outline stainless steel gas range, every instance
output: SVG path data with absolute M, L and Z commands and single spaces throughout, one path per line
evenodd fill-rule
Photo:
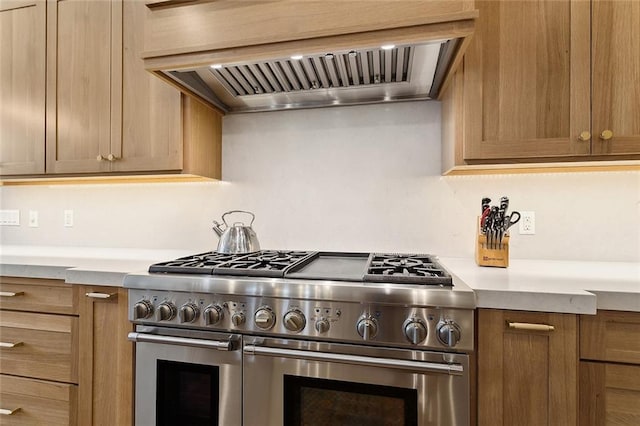
M 129 289 L 130 317 L 137 329 L 128 338 L 136 343 L 136 425 L 208 424 L 257 426 L 262 425 L 469 425 L 469 354 L 474 348 L 473 322 L 475 298 L 469 287 L 453 282 L 450 276 L 431 255 L 350 253 L 265 250 L 245 255 L 206 253 L 152 265 L 148 273 L 130 274 L 124 280 Z

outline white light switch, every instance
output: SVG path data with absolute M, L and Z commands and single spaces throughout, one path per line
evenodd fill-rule
M 74 223 L 74 214 L 73 210 L 64 210 L 64 227 L 73 227 Z
M 5 226 L 20 226 L 20 210 L 0 210 L 0 225 Z
M 39 225 L 39 218 L 38 211 L 30 210 L 29 213 L 29 227 L 38 227 Z

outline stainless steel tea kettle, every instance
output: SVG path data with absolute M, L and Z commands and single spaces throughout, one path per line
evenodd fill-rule
M 216 252 L 228 254 L 241 254 L 259 251 L 260 247 L 256 233 L 251 227 L 256 216 L 251 212 L 239 210 L 233 210 L 227 212 L 222 215 L 223 224 L 213 220 L 214 225 L 213 229 L 220 238 Z M 233 213 L 245 213 L 252 216 L 251 222 L 248 226 L 241 222 L 234 222 L 230 227 L 224 217 Z

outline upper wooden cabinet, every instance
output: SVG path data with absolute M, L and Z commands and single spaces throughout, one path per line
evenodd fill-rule
M 45 165 L 44 143 L 45 139 L 45 55 L 46 36 L 45 31 L 46 9 L 44 2 L 37 0 L 0 0 L 0 174 L 31 174 L 44 173 Z
M 180 92 L 146 71 L 142 58 L 145 14 L 149 11 L 143 1 L 0 0 L 0 64 L 0 93 L 2 97 L 0 121 L 0 162 L 3 176 L 49 174 L 64 175 L 128 173 L 182 173 L 214 178 L 220 178 L 221 116 L 215 109 L 195 106 L 195 101 L 183 98 Z
M 48 24 L 49 44 L 49 108 L 48 158 L 47 169 L 49 173 L 124 172 L 182 170 L 181 94 L 145 71 L 141 57 L 145 5 L 141 2 L 102 2 L 57 0 L 49 2 Z
M 120 56 L 120 43 L 111 41 L 118 31 L 113 31 L 117 20 L 113 15 L 118 9 L 118 2 L 103 2 L 51 0 L 47 2 L 48 7 L 47 28 L 48 37 L 47 114 L 47 173 L 60 173 L 105 172 L 110 170 L 109 161 L 97 161 L 98 156 L 112 154 L 111 143 L 120 139 L 118 124 L 111 126 L 112 116 L 119 117 L 117 102 L 121 94 L 117 81 L 117 64 L 112 60 Z
M 456 153 L 445 166 L 482 163 L 536 162 L 543 161 L 605 159 L 611 154 L 623 155 L 640 154 L 640 97 L 635 80 L 640 70 L 640 4 L 635 1 L 620 1 L 544 0 L 536 2 L 480 1 L 475 2 L 480 15 L 477 21 L 475 35 L 465 55 L 462 73 L 457 76 L 446 98 L 443 110 L 445 144 L 451 144 L 445 148 Z
M 598 155 L 632 153 L 640 153 L 640 4 L 637 0 L 625 1 L 601 1 L 593 1 L 592 12 L 592 78 L 593 82 L 592 93 L 592 123 L 593 135 L 592 152 Z M 602 133 L 611 132 L 611 139 L 606 139 L 607 135 Z

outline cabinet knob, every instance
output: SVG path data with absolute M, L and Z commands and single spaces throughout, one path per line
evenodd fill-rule
M 581 141 L 587 141 L 591 139 L 591 133 L 588 131 L 582 131 L 578 137 L 578 139 Z
M 118 160 L 118 157 L 114 156 L 116 155 L 110 154 L 107 156 L 107 160 L 112 162 Z
M 98 161 L 102 161 L 106 159 L 101 155 L 97 155 L 96 160 Z
M 612 131 L 607 129 L 608 130 L 603 130 L 601 134 L 600 135 L 600 139 L 604 140 L 608 140 L 612 138 L 613 137 L 613 133 Z

